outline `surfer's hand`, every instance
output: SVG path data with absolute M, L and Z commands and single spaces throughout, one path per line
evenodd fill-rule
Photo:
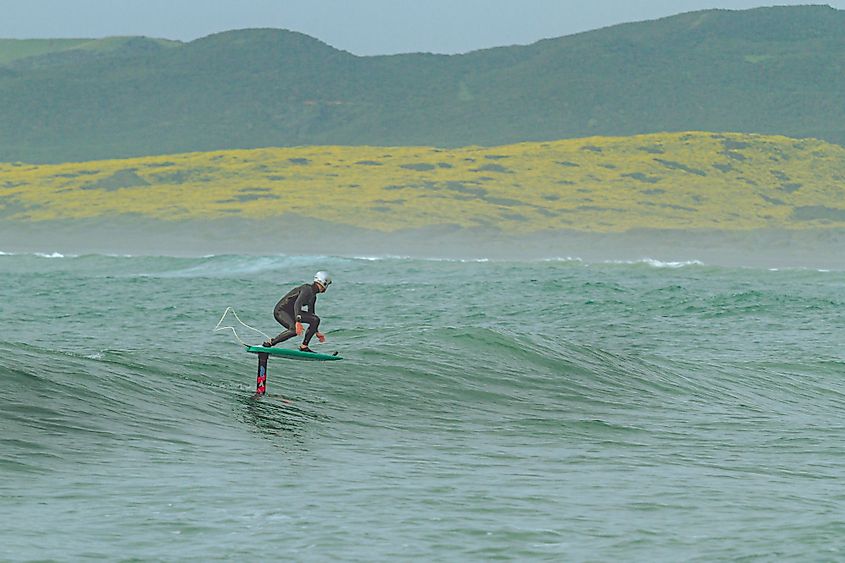
M 321 343 L 325 342 L 326 338 L 325 335 L 319 332 L 317 332 L 316 335 L 318 339 Z
M 304 330 L 302 323 L 296 321 L 295 326 L 296 335 L 300 335 Z

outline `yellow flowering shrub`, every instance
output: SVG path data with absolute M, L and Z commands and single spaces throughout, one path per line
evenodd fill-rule
M 466 227 L 493 226 L 512 233 L 564 228 L 591 231 L 622 231 L 634 228 L 716 228 L 720 229 L 793 228 L 845 225 L 845 148 L 818 140 L 744 134 L 689 132 L 619 137 L 602 137 L 488 147 L 446 149 L 423 147 L 318 146 L 222 151 L 52 165 L 0 164 L 0 219 L 33 221 L 139 215 L 168 220 L 229 217 L 260 218 L 291 214 L 384 231 L 448 224 Z

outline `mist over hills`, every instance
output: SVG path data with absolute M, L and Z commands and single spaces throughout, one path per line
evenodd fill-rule
M 144 38 L 15 42 L 0 42 L 0 161 L 59 162 L 239 148 L 309 145 L 420 145 L 439 146 L 490 145 L 601 135 L 622 136 L 654 132 L 695 130 L 747 132 L 818 138 L 845 145 L 845 12 L 824 6 L 762 8 L 744 11 L 710 10 L 644 22 L 625 24 L 522 46 L 501 47 L 452 56 L 424 54 L 358 57 L 305 35 L 284 30 L 256 29 L 220 33 L 187 43 Z

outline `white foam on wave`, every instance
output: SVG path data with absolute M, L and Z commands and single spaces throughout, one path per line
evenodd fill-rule
M 77 255 L 65 255 L 58 252 L 47 253 L 41 252 L 26 253 L 22 253 L 8 252 L 0 251 L 0 256 L 33 256 L 41 258 L 74 258 L 79 256 Z
M 670 261 L 666 262 L 648 258 L 641 261 L 646 264 L 658 268 L 681 268 L 691 266 L 702 266 L 705 264 L 699 260 L 677 261 Z
M 657 268 L 680 268 L 692 266 L 705 266 L 703 262 L 695 259 L 682 261 L 664 261 L 647 257 L 634 260 L 621 260 L 589 261 L 577 256 L 556 256 L 552 257 L 520 260 L 508 259 L 493 259 L 484 257 L 474 258 L 448 258 L 399 256 L 393 255 L 371 256 L 362 255 L 353 257 L 353 259 L 373 262 L 394 260 L 399 261 L 446 262 L 451 263 L 488 263 L 503 262 L 508 263 L 513 262 L 568 263 L 589 265 L 594 264 L 627 265 L 645 265 Z
M 674 269 L 692 266 L 702 266 L 706 264 L 698 260 L 676 261 L 663 261 L 651 258 L 640 258 L 642 259 L 628 261 L 622 260 L 606 261 L 605 264 L 636 265 L 640 264 L 658 268 L 667 268 Z
M 495 261 L 488 258 L 445 258 L 430 257 L 426 258 L 420 258 L 419 260 L 423 261 L 436 262 L 459 263 L 486 263 Z
M 565 256 L 567 257 L 558 257 L 546 258 L 539 260 L 542 262 L 565 262 L 563 263 L 569 262 L 582 263 L 585 261 L 579 257 Z
M 813 272 L 825 274 L 828 273 L 839 273 L 843 270 L 839 270 L 824 268 L 817 268 L 798 266 L 800 267 L 775 267 L 766 269 L 769 272 L 783 272 L 787 273 L 794 272 Z
M 320 270 L 327 262 L 331 264 L 343 259 L 335 257 L 325 256 L 255 255 L 235 255 L 215 255 L 207 257 L 197 258 L 174 259 L 175 263 L 160 271 L 148 274 L 137 274 L 141 277 L 163 277 L 174 278 L 183 277 L 187 278 L 196 277 L 231 277 L 248 276 L 252 277 L 265 272 L 270 272 L 292 270 L 299 270 L 303 268 Z
M 416 257 L 400 255 L 365 256 L 353 256 L 352 259 L 357 260 L 376 262 L 383 261 L 410 261 L 433 262 L 466 263 L 484 263 L 494 261 L 489 258 L 482 257 L 480 258 L 457 258 L 435 257 Z
M 413 259 L 409 256 L 395 255 L 385 255 L 383 256 L 355 256 L 351 257 L 355 260 L 358 260 L 374 262 L 392 260 L 408 260 Z

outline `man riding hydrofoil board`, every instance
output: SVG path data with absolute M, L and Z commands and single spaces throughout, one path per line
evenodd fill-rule
M 274 309 L 274 317 L 286 330 L 270 340 L 264 342 L 263 347 L 271 347 L 305 332 L 304 339 L 298 350 L 305 352 L 314 352 L 308 347 L 312 337 L 316 335 L 320 342 L 325 342 L 325 336 L 318 331 L 320 319 L 315 313 L 316 298 L 319 293 L 324 293 L 332 281 L 328 272 L 320 271 L 315 274 L 314 282 L 296 287 L 285 295 L 276 305 Z M 303 323 L 309 325 L 306 332 Z M 303 308 L 307 307 L 307 311 Z

